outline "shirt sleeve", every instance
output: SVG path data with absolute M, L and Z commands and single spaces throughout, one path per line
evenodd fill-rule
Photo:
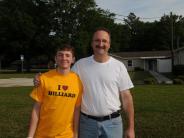
M 37 87 L 33 88 L 32 92 L 30 93 L 30 97 L 36 101 L 41 103 L 43 101 L 44 93 L 44 89 L 43 85 L 44 87 L 44 82 L 42 77 L 40 77 L 40 79 L 41 83 L 39 87 Z
M 134 87 L 134 86 L 131 80 L 127 70 L 125 66 L 124 67 L 123 63 L 120 69 L 120 71 L 119 75 L 120 73 L 119 78 L 119 91 L 121 91 L 129 89 Z

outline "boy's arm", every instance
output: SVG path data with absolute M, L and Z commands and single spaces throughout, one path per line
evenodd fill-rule
M 80 111 L 80 106 L 76 106 L 74 112 L 74 123 L 73 121 L 74 125 L 73 123 L 74 127 L 74 138 L 78 138 L 79 125 Z
M 78 94 L 77 100 L 75 106 L 74 112 L 73 123 L 73 128 L 74 134 L 73 138 L 78 138 L 79 136 L 78 137 L 79 127 L 79 121 L 80 117 L 81 103 L 82 99 L 83 87 L 80 79 L 78 77 L 79 81 L 79 96 Z
M 37 126 L 39 120 L 39 116 L 41 104 L 38 102 L 36 102 L 33 107 L 32 113 L 31 116 L 30 125 L 28 133 L 28 138 L 33 138 L 34 137 Z

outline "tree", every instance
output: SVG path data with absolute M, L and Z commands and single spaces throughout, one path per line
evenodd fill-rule
M 113 20 L 114 14 L 107 11 L 105 11 L 99 8 L 93 7 L 86 11 L 85 15 L 83 16 L 83 20 L 79 29 L 78 33 L 76 35 L 79 37 L 75 39 L 75 44 L 80 53 L 79 55 L 79 59 L 81 57 L 87 56 L 92 54 L 91 43 L 92 35 L 95 29 L 99 27 L 106 27 L 112 31 L 114 26 L 114 18 Z M 113 39 L 112 45 L 115 41 Z
M 133 13 L 130 13 L 127 18 L 127 19 L 125 18 L 124 20 L 125 24 L 129 30 L 130 33 L 128 33 L 130 38 L 130 45 L 129 50 L 135 51 L 140 50 L 141 50 L 141 48 L 143 45 L 141 39 L 144 33 L 144 23 L 139 20 L 139 17 L 135 17 L 137 16 Z M 144 49 L 143 47 L 142 49 Z
M 13 2 L 9 0 L 3 0 L 5 1 L 1 1 L 0 6 L 1 10 L 0 17 L 1 30 L 0 32 L 1 40 L 0 38 L 1 44 L 2 42 L 1 48 L 3 48 L 3 52 L 5 55 L 5 59 L 10 62 L 15 59 L 28 48 L 28 40 L 32 37 L 34 28 L 34 24 L 32 22 L 32 17 L 30 16 L 25 12 L 22 11 L 29 10 L 33 6 L 29 0 L 21 1 L 22 0 L 17 0 Z
M 72 44 L 76 49 L 77 57 L 80 58 L 92 54 L 91 43 L 92 34 L 95 28 L 100 27 L 105 27 L 110 30 L 112 39 L 110 52 L 131 51 L 167 50 L 172 48 L 171 43 L 173 41 L 173 50 L 181 46 L 184 41 L 184 19 L 182 16 L 174 15 L 165 15 L 158 21 L 152 22 L 152 23 L 140 21 L 140 18 L 133 13 L 130 13 L 127 18 L 124 19 L 125 24 L 118 24 L 114 22 L 115 14 L 109 11 L 98 8 L 94 0 L 28 0 L 17 0 L 13 1 L 9 0 L 0 1 L 0 66 L 8 66 L 11 62 L 20 58 L 20 54 L 24 54 L 28 66 L 31 62 L 40 60 L 40 63 L 45 63 L 53 60 L 53 56 L 56 48 L 62 44 L 68 42 Z M 171 27 L 173 27 L 173 31 L 171 31 Z M 26 67 L 29 71 L 29 66 Z
M 13 55 L 7 58 L 9 64 L 12 60 L 18 59 L 20 54 L 24 54 L 26 59 L 28 63 L 32 57 L 38 56 L 42 54 L 48 56 L 48 61 L 52 57 L 55 50 L 58 46 L 65 42 L 75 40 L 77 37 L 77 33 L 83 21 L 83 17 L 88 10 L 93 6 L 96 6 L 93 0 L 84 1 L 78 0 L 69 1 L 65 0 L 62 1 L 58 0 L 19 0 L 13 1 L 9 0 L 5 0 L 1 2 L 0 24 L 2 25 L 0 35 L 3 36 L 0 40 L 3 45 L 0 49 L 4 49 L 5 55 Z

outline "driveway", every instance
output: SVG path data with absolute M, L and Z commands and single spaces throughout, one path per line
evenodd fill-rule
M 0 79 L 0 87 L 10 87 L 25 86 L 33 86 L 33 78 L 11 78 L 9 79 Z

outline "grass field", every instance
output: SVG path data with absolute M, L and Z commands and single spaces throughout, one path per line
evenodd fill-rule
M 135 114 L 135 122 L 136 138 L 183 138 L 184 136 L 184 86 L 180 85 L 140 85 L 133 88 L 132 93 L 134 98 Z M 26 137 L 27 133 L 29 120 L 33 101 L 29 98 L 29 94 L 32 88 L 30 87 L 14 87 L 10 88 L 0 88 L 0 138 L 22 138 Z
M 9 74 L 3 73 L 5 74 L 0 74 L 0 79 L 4 79 L 13 78 L 33 78 L 34 77 L 36 73 L 21 73 L 23 74 L 19 73 L 10 73 L 12 74 L 8 73 Z
M 47 69 L 36 69 L 38 70 L 33 70 L 30 72 L 29 73 L 25 72 L 21 73 L 17 73 L 16 71 L 7 71 L 9 70 L 4 71 L 0 71 L 0 79 L 16 78 L 33 78 L 35 75 L 36 74 L 40 72 L 45 72 L 49 70 Z
M 131 78 L 131 80 L 132 80 L 134 84 L 144 84 L 144 80 L 147 79 L 151 78 L 154 79 L 154 77 L 147 71 L 130 71 L 129 74 Z
M 10 88 L 0 88 L 0 138 L 22 138 L 26 137 L 28 126 L 29 118 L 32 106 L 32 101 L 28 96 L 28 95 L 32 88 L 30 87 L 12 87 Z
M 140 85 L 142 86 L 137 86 L 133 89 L 133 93 L 135 109 L 135 119 L 136 137 L 139 138 L 183 138 L 184 136 L 184 86 L 180 85 L 151 85 L 147 86 L 145 85 Z

